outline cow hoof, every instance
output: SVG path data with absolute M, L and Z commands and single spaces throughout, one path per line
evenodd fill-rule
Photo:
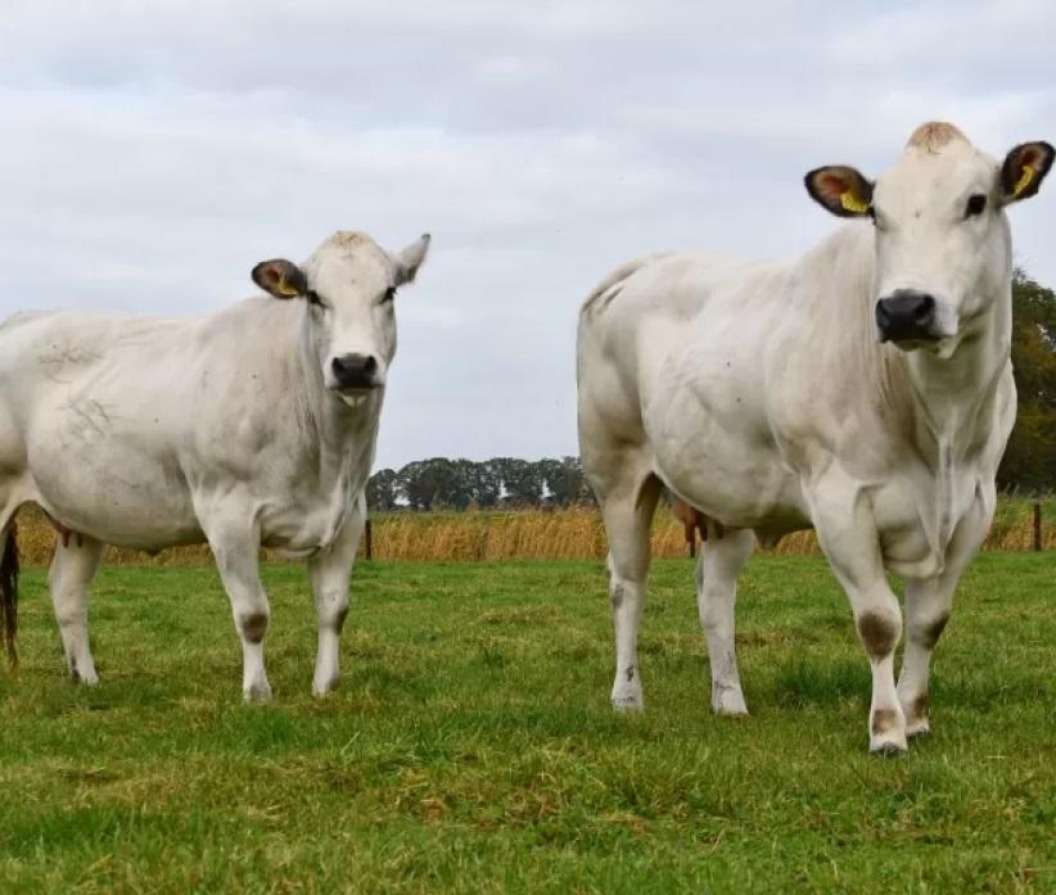
M 324 683 L 313 683 L 312 692 L 313 696 L 317 698 L 325 698 L 334 692 L 338 686 L 337 680 L 332 680 Z
M 644 702 L 641 695 L 628 694 L 628 695 L 612 696 L 612 704 L 615 711 L 622 713 L 636 713 L 644 711 Z
M 713 693 L 712 702 L 712 709 L 714 714 L 722 716 L 745 716 L 749 714 L 743 694 L 740 690 L 725 689 Z
M 870 753 L 882 757 L 890 757 L 905 754 L 908 750 L 908 746 L 905 740 L 900 741 L 890 738 L 874 740 L 870 745 Z
M 272 700 L 272 694 L 270 686 L 265 682 L 262 684 L 256 684 L 244 690 L 243 695 L 244 702 L 248 704 L 255 703 L 266 703 Z
M 919 720 L 907 723 L 906 737 L 909 739 L 930 734 L 931 730 L 929 721 L 926 719 L 919 719 Z
M 83 674 L 75 670 L 70 672 L 70 680 L 74 683 L 89 687 L 94 687 L 98 685 L 99 679 L 97 675 L 94 671 Z

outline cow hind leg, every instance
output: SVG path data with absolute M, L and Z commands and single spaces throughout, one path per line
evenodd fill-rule
M 748 713 L 741 685 L 735 648 L 735 621 L 736 577 L 755 546 L 755 534 L 749 530 L 728 530 L 719 537 L 710 537 L 702 546 L 696 570 L 697 593 L 699 617 L 707 639 L 711 676 L 712 695 L 711 702 L 713 711 L 718 714 L 743 715 Z
M 269 701 L 272 694 L 265 670 L 263 644 L 270 617 L 269 602 L 259 576 L 259 538 L 238 529 L 218 528 L 206 533 L 214 555 L 219 573 L 230 601 L 236 627 L 242 641 L 243 653 L 243 696 L 246 701 Z
M 49 571 L 48 579 L 55 617 L 57 622 L 71 679 L 91 686 L 99 682 L 89 644 L 87 615 L 89 587 L 98 566 L 105 545 L 94 539 L 74 532 L 58 540 Z
M 603 519 L 609 542 L 608 568 L 610 577 L 609 593 L 615 629 L 616 651 L 616 669 L 611 698 L 616 710 L 640 710 L 645 707 L 637 657 L 637 638 L 644 606 L 650 558 L 650 527 L 661 490 L 661 482 L 651 473 L 634 482 L 630 488 L 623 488 L 614 494 L 600 498 Z
M 349 607 L 349 581 L 359 543 L 366 521 L 366 503 L 361 499 L 357 503 L 335 543 L 309 560 L 308 569 L 316 606 L 318 625 L 318 649 L 313 682 L 313 694 L 320 697 L 332 691 L 339 683 L 339 639 Z

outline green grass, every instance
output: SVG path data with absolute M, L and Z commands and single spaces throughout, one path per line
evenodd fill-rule
M 93 691 L 68 684 L 41 571 L 23 575 L 21 680 L 0 677 L 0 891 L 6 893 L 673 892 L 1056 892 L 1056 611 L 1050 555 L 981 556 L 967 575 L 935 662 L 933 734 L 896 760 L 866 755 L 869 673 L 845 601 L 821 560 L 757 556 L 745 570 L 738 610 L 742 673 L 752 718 L 738 722 L 709 716 L 705 651 L 697 625 L 689 561 L 657 562 L 640 651 L 648 711 L 642 716 L 616 717 L 608 705 L 612 661 L 611 632 L 601 563 L 360 564 L 342 650 L 342 690 L 323 702 L 309 697 L 315 643 L 313 613 L 302 567 L 276 564 L 265 569 L 274 609 L 266 650 L 276 702 L 264 708 L 240 704 L 240 650 L 216 574 L 206 568 L 106 568 L 98 576 L 92 611 L 93 648 L 103 683 Z

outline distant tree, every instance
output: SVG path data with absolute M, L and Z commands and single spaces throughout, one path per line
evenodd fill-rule
M 486 497 L 486 489 L 479 492 L 474 462 L 462 459 L 454 460 L 439 457 L 407 464 L 397 474 L 397 491 L 411 509 L 420 510 L 446 508 L 462 510 Z
M 545 459 L 539 462 L 540 473 L 548 493 L 548 502 L 563 507 L 592 500 L 592 492 L 588 485 L 578 457 L 566 456 L 559 460 L 553 459 Z
M 543 492 L 543 480 L 539 464 L 516 458 L 496 458 L 490 462 L 501 480 L 504 496 L 504 503 L 511 506 L 535 506 L 541 504 Z
M 397 474 L 393 469 L 384 468 L 373 474 L 368 481 L 367 488 L 367 499 L 368 509 L 383 512 L 392 510 L 397 507 Z
M 1018 394 L 1017 421 L 998 474 L 999 487 L 1033 491 L 1050 491 L 1056 488 L 1056 294 L 1032 280 L 1021 270 L 1016 270 L 1013 281 L 1013 326 L 1012 357 Z
M 454 462 L 458 463 L 462 486 L 466 493 L 467 503 L 483 509 L 492 508 L 498 505 L 501 497 L 502 487 L 501 479 L 494 467 L 488 461 L 476 462 L 462 459 Z

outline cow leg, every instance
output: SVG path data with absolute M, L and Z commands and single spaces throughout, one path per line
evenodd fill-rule
M 906 641 L 902 667 L 897 686 L 898 698 L 907 719 L 907 736 L 912 737 L 931 731 L 928 718 L 930 661 L 933 650 L 949 618 L 954 590 L 959 577 L 942 575 L 935 579 L 923 580 L 907 580 L 906 585 Z
M 661 490 L 660 481 L 650 474 L 629 492 L 622 491 L 603 500 L 601 508 L 609 543 L 608 567 L 610 578 L 609 591 L 615 629 L 616 651 L 616 669 L 611 698 L 616 710 L 640 710 L 645 708 L 637 658 L 637 640 L 644 604 L 650 559 L 650 527 Z
M 243 681 L 243 696 L 246 701 L 268 701 L 271 697 L 271 689 L 265 672 L 263 642 L 270 618 L 270 607 L 259 576 L 259 539 L 250 535 L 228 529 L 207 534 L 220 576 L 230 601 L 236 627 L 242 641 L 244 666 Z
M 349 607 L 349 581 L 359 543 L 366 521 L 366 505 L 361 499 L 356 505 L 334 544 L 311 558 L 308 563 L 309 576 L 313 591 L 318 619 L 318 650 L 313 681 L 313 694 L 322 697 L 337 687 L 339 679 L 339 638 Z
M 902 632 L 902 619 L 898 600 L 887 582 L 879 546 L 879 537 L 870 513 L 857 489 L 850 483 L 839 483 L 827 500 L 815 498 L 814 521 L 820 544 L 835 574 L 849 597 L 857 630 L 870 662 L 872 677 L 872 691 L 869 727 L 870 751 L 874 753 L 893 753 L 907 750 L 905 715 L 897 697 L 894 678 L 894 654 Z
M 99 683 L 89 644 L 87 620 L 88 594 L 90 583 L 98 567 L 104 545 L 95 539 L 76 533 L 70 533 L 68 537 L 59 538 L 49 570 L 49 588 L 71 679 L 90 685 Z
M 992 503 L 980 500 L 959 525 L 952 541 L 943 573 L 931 579 L 911 579 L 906 581 L 906 641 L 902 667 L 897 686 L 898 697 L 907 719 L 907 735 L 911 737 L 929 732 L 930 724 L 928 715 L 930 662 L 933 651 L 949 619 L 955 590 L 965 569 L 980 547 L 989 529 L 992 517 Z
M 710 538 L 703 543 L 696 571 L 698 609 L 701 624 L 706 634 L 710 661 L 713 711 L 719 714 L 743 715 L 748 713 L 740 681 L 734 641 L 735 625 L 736 577 L 754 548 L 755 536 L 750 530 L 727 530 L 721 538 Z

